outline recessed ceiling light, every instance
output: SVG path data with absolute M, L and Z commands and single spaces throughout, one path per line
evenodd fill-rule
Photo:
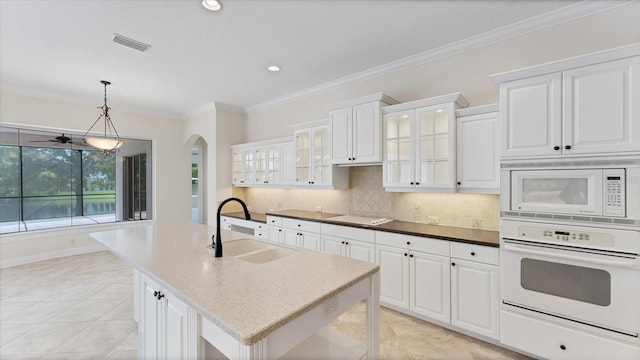
M 271 65 L 267 67 L 268 70 L 272 72 L 277 72 L 281 70 L 281 68 L 279 66 L 275 65 Z
M 222 6 L 220 1 L 214 0 L 202 0 L 202 4 L 204 8 L 210 11 L 220 11 Z

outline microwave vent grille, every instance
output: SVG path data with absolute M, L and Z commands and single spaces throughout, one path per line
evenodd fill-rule
M 521 212 L 507 211 L 501 211 L 500 216 L 504 218 L 513 218 L 515 217 L 520 218 L 552 220 L 557 220 L 565 222 L 569 221 L 572 222 L 589 223 L 606 224 L 629 225 L 640 226 L 640 220 L 620 219 L 616 218 L 598 217 L 574 216 L 568 215 L 548 214 Z
M 547 161 L 539 160 L 527 161 L 522 159 L 517 161 L 510 160 L 502 160 L 499 166 L 503 169 L 533 169 L 537 168 L 554 169 L 566 169 L 586 167 L 589 168 L 597 168 L 601 167 L 605 168 L 618 167 L 631 167 L 640 165 L 640 159 L 636 158 L 626 159 L 581 159 L 557 161 Z

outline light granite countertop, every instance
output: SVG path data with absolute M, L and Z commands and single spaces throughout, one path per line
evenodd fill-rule
M 320 252 L 280 244 L 276 245 L 296 249 L 297 253 L 269 263 L 255 264 L 231 257 L 214 258 L 212 250 L 205 247 L 211 243 L 211 235 L 215 233 L 215 227 L 187 222 L 175 222 L 144 225 L 117 230 L 91 233 L 91 235 L 123 260 L 138 269 L 199 312 L 204 317 L 213 322 L 243 344 L 250 345 L 265 337 L 273 331 L 357 282 L 379 271 L 378 265 Z M 223 242 L 250 237 L 245 234 L 223 231 Z

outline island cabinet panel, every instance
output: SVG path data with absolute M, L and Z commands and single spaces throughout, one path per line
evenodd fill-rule
M 139 346 L 140 358 L 149 359 L 187 359 L 195 357 L 198 351 L 197 313 L 178 298 L 142 273 L 140 279 L 141 292 L 140 299 L 140 318 L 138 331 L 139 337 Z

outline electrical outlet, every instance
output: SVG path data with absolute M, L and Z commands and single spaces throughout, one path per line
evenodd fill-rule
M 333 297 L 324 304 L 324 313 L 327 314 L 332 312 L 336 310 L 338 306 L 338 299 L 337 297 Z
M 428 224 L 436 225 L 439 224 L 439 217 L 435 216 L 428 216 Z
M 472 228 L 482 228 L 482 220 L 478 219 L 472 219 Z

